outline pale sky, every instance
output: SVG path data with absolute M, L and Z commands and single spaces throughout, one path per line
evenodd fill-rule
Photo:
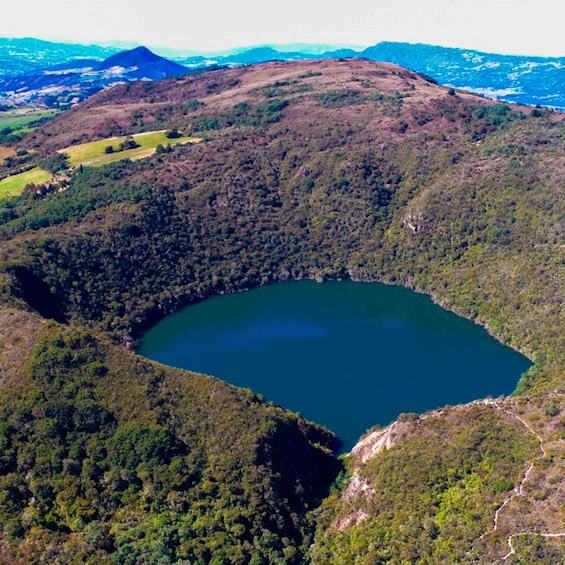
M 211 52 L 265 44 L 318 43 L 366 47 L 384 41 L 400 41 L 466 48 L 496 53 L 554 56 L 565 56 L 565 0 L 340 0 L 281 0 L 274 2 L 267 0 L 78 0 L 7 0 L 0 11 L 0 37 L 29 37 L 85 44 L 127 42 L 154 47 L 160 46 L 202 52 Z

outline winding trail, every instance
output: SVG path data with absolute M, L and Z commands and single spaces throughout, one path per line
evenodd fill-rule
M 486 399 L 479 402 L 490 406 L 497 411 L 513 418 L 519 422 L 527 429 L 529 433 L 535 437 L 539 444 L 541 455 L 532 459 L 521 480 L 513 490 L 511 495 L 507 497 L 497 509 L 494 515 L 494 523 L 493 528 L 481 535 L 479 539 L 483 539 L 487 535 L 499 530 L 500 514 L 504 507 L 518 497 L 528 497 L 523 490 L 537 462 L 548 457 L 548 453 L 545 447 L 543 438 L 532 428 L 528 422 L 513 412 L 500 406 L 500 403 L 492 399 Z M 525 536 L 534 535 L 546 538 L 556 538 L 565 537 L 565 532 L 551 533 L 543 533 L 536 531 L 525 531 L 510 534 L 507 540 L 509 548 L 509 552 L 502 557 L 502 561 L 506 561 L 511 556 L 516 554 L 516 549 L 514 544 L 515 538 Z
M 544 438 L 532 427 L 528 421 L 515 413 L 512 406 L 506 405 L 504 401 L 493 399 L 484 399 L 469 403 L 489 407 L 510 419 L 517 421 L 538 443 L 540 454 L 531 458 L 520 480 L 509 494 L 495 510 L 493 520 L 493 526 L 474 541 L 484 540 L 488 535 L 502 530 L 512 531 L 511 526 L 503 529 L 504 519 L 502 512 L 504 508 L 518 498 L 531 499 L 527 492 L 527 485 L 531 480 L 531 475 L 539 462 L 550 457 Z M 399 421 L 395 421 L 386 428 L 374 431 L 356 445 L 351 453 L 356 456 L 364 463 L 384 450 L 389 449 L 395 445 L 397 432 L 402 425 Z M 495 563 L 504 563 L 513 555 L 517 553 L 515 544 L 518 537 L 535 536 L 548 539 L 565 538 L 565 531 L 551 532 L 543 532 L 531 530 L 511 532 L 506 541 L 509 550 L 505 555 L 497 559 Z M 344 495 L 346 499 L 351 500 L 360 492 L 365 492 L 375 496 L 374 490 L 357 474 L 353 477 Z M 336 530 L 341 531 L 353 524 L 357 524 L 369 516 L 363 511 L 357 511 L 335 521 L 333 526 Z M 441 414 L 443 410 L 439 410 L 421 417 L 421 419 Z

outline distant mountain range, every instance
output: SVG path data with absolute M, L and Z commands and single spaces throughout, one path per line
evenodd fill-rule
M 364 50 L 340 49 L 315 54 L 293 51 L 281 51 L 268 47 L 255 48 L 239 53 L 213 58 L 192 57 L 177 60 L 186 66 L 196 68 L 204 64 L 231 65 L 253 64 L 270 60 L 286 60 L 341 58 L 352 57 L 394 63 L 430 77 L 441 84 L 480 93 L 488 97 L 510 102 L 534 105 L 541 105 L 565 110 L 565 57 L 553 58 L 500 55 L 469 50 L 408 43 L 383 42 Z
M 415 45 L 404 43 L 381 43 L 363 51 L 361 55 L 375 61 L 387 61 L 426 74 L 444 85 L 465 89 L 505 101 L 533 105 L 537 104 L 565 110 L 565 57 L 556 58 L 531 57 L 489 54 L 470 50 L 437 47 L 419 44 Z
M 131 50 L 118 52 L 101 61 L 88 58 L 71 59 L 45 69 L 39 69 L 23 74 L 0 78 L 0 104 L 7 106 L 21 105 L 34 103 L 49 106 L 62 107 L 75 104 L 103 89 L 118 83 L 142 80 L 152 81 L 159 80 L 172 76 L 186 74 L 190 70 L 182 65 L 159 56 L 144 47 L 138 47 Z
M 0 103 L 7 106 L 34 103 L 56 106 L 73 104 L 114 83 L 136 80 L 155 80 L 217 66 L 221 67 L 246 65 L 275 60 L 287 61 L 354 57 L 393 63 L 426 75 L 442 84 L 479 93 L 491 98 L 517 103 L 547 106 L 565 111 L 565 57 L 553 58 L 489 54 L 471 50 L 416 44 L 383 42 L 361 51 L 339 48 L 323 51 L 313 48 L 288 51 L 281 47 L 262 46 L 220 55 L 198 55 L 186 57 L 168 50 L 169 58 L 163 58 L 144 47 L 124 51 L 111 47 L 85 46 L 53 43 L 32 39 L 0 39 Z
M 32 38 L 14 39 L 0 38 L 0 76 L 14 76 L 24 74 L 80 59 L 89 59 L 100 61 L 121 50 L 114 47 L 102 47 L 94 45 L 86 46 L 82 45 L 50 42 Z

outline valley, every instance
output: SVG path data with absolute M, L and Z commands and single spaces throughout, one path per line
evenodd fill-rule
M 1 376 L 0 381 L 0 485 L 1 555 L 14 563 L 89 562 L 297 563 L 459 563 L 558 562 L 564 554 L 562 533 L 563 416 L 565 264 L 565 123 L 563 113 L 493 101 L 434 81 L 398 66 L 358 59 L 327 59 L 221 69 L 155 82 L 135 82 L 106 89 L 20 138 L 16 148 L 46 160 L 57 159 L 61 149 L 86 143 L 109 144 L 106 140 L 175 128 L 203 141 L 175 146 L 159 155 L 92 166 L 71 177 L 65 191 L 35 196 L 23 193 L 0 201 Z M 264 399 L 254 391 L 233 387 L 219 380 L 147 361 L 133 352 L 137 339 L 160 319 L 204 298 L 259 287 L 273 282 L 303 279 L 377 281 L 426 293 L 441 306 L 486 328 L 494 337 L 528 357 L 535 365 L 521 377 L 512 396 L 400 417 L 386 449 L 363 461 L 354 452 L 338 460 L 334 433 Z M 540 457 L 540 438 L 551 447 L 552 457 Z M 354 476 L 362 477 L 363 490 L 349 486 Z

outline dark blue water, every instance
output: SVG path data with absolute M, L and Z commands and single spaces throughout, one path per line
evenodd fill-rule
M 167 318 L 147 332 L 140 344 L 139 353 L 162 363 L 216 376 L 232 384 L 248 388 L 277 403 L 333 430 L 341 439 L 345 450 L 349 449 L 368 428 L 378 423 L 385 425 L 404 412 L 421 412 L 439 407 L 512 392 L 522 374 L 531 364 L 527 359 L 489 336 L 485 330 L 433 304 L 429 297 L 400 288 L 373 283 L 299 281 L 273 285 L 234 295 L 224 295 L 201 302 Z

